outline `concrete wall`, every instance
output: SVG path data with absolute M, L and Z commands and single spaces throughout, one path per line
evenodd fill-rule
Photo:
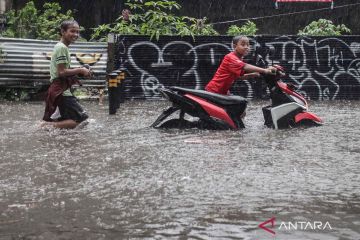
M 212 78 L 224 55 L 231 51 L 231 37 L 226 36 L 210 37 L 196 37 L 195 41 L 189 37 L 182 38 L 174 36 L 161 37 L 159 41 L 149 41 L 149 37 L 141 36 L 117 36 L 117 43 L 114 49 L 115 61 L 110 64 L 116 68 L 123 64 L 133 74 L 129 78 L 132 82 L 126 86 L 126 98 L 143 98 L 150 99 L 159 97 L 158 87 L 177 86 L 200 89 Z M 271 36 L 258 36 L 251 38 L 252 46 L 261 45 L 274 46 L 276 53 L 273 59 L 273 64 L 279 64 L 285 67 L 288 73 L 284 80 L 299 87 L 299 91 L 303 93 L 308 99 L 320 100 L 337 99 L 360 99 L 360 36 L 326 37 Z M 266 92 L 262 80 L 255 81 L 237 81 L 231 92 L 250 98 L 262 97 Z M 269 61 L 269 55 L 265 56 Z M 250 55 L 248 61 L 252 61 Z

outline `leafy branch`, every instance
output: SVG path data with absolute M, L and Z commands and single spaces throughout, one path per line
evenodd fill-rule
M 238 35 L 255 35 L 258 30 L 258 29 L 255 23 L 251 21 L 247 21 L 244 25 L 240 26 L 240 27 L 236 25 L 232 25 L 228 28 L 227 35 L 235 36 Z
M 298 31 L 298 35 L 305 36 L 303 35 L 320 36 L 339 36 L 343 34 L 341 33 L 351 33 L 351 30 L 348 28 L 343 24 L 339 25 L 335 25 L 331 20 L 321 19 L 317 20 L 319 21 L 314 21 L 312 22 L 302 30 Z
M 193 37 L 196 35 L 219 35 L 210 24 L 206 24 L 206 18 L 200 19 L 184 16 L 178 16 L 173 13 L 182 7 L 175 1 L 158 0 L 158 1 L 129 0 L 126 4 L 133 14 L 130 14 L 129 19 L 124 19 L 124 16 L 120 16 L 114 23 L 101 25 L 94 29 L 94 33 L 92 35 L 92 39 L 104 40 L 107 34 L 112 33 L 126 35 L 147 35 L 158 40 L 161 35 L 180 35 L 182 36 L 189 35 Z
M 6 37 L 21 38 L 40 39 L 57 40 L 59 37 L 58 30 L 61 22 L 69 19 L 73 19 L 73 14 L 71 10 L 70 10 L 65 13 L 61 13 L 61 6 L 57 3 L 45 3 L 43 6 L 43 11 L 41 12 L 37 10 L 33 1 L 30 1 L 21 9 L 17 11 L 13 10 L 8 11 L 5 15 L 7 19 L 7 23 L 8 27 L 2 35 L 2 36 Z

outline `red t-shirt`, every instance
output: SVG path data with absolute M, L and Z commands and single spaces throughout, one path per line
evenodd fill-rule
M 243 69 L 246 63 L 241 60 L 235 53 L 236 52 L 231 52 L 225 56 L 211 81 L 206 85 L 205 90 L 210 92 L 227 95 L 230 88 L 235 80 L 241 76 L 245 74 L 245 72 Z

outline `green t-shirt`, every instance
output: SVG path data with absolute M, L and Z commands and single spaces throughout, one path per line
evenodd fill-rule
M 65 64 L 65 68 L 70 68 L 70 64 L 71 60 L 69 50 L 67 46 L 63 43 L 62 42 L 58 42 L 55 46 L 52 54 L 50 66 L 50 77 L 51 75 L 50 82 L 51 82 L 56 78 L 58 78 L 57 67 L 58 64 Z M 63 92 L 63 96 L 73 96 L 70 90 L 69 89 Z

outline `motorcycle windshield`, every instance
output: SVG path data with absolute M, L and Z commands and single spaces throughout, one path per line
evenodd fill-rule
M 279 87 L 283 92 L 287 94 L 297 103 L 304 107 L 304 109 L 308 109 L 307 101 L 305 99 L 301 94 L 294 91 L 295 90 L 290 89 L 286 83 L 279 81 L 277 83 Z
M 290 96 L 294 101 L 302 106 L 306 109 L 307 109 L 307 105 L 306 102 L 305 102 L 297 97 L 290 94 Z

